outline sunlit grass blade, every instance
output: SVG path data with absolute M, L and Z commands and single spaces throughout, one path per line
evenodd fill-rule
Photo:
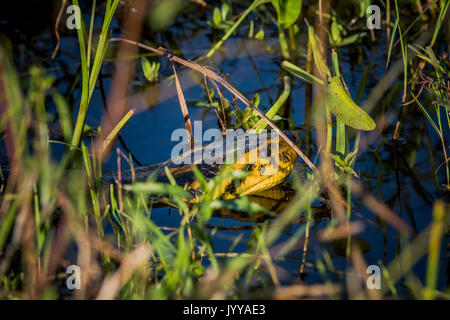
M 323 81 L 315 76 L 300 68 L 290 62 L 286 60 L 282 62 L 282 68 L 289 72 L 295 76 L 311 84 L 324 85 Z
M 419 107 L 425 115 L 427 119 L 432 126 L 433 128 L 439 136 L 440 137 L 442 137 L 442 135 L 441 131 L 440 131 L 435 123 L 427 111 L 417 98 L 413 95 L 414 99 Z
M 79 145 L 82 134 L 90 99 L 91 99 L 100 70 L 102 64 L 105 56 L 108 45 L 108 31 L 115 11 L 119 3 L 119 0 L 114 0 L 111 6 L 107 6 L 101 32 L 100 34 L 92 69 L 88 64 L 88 60 L 87 55 L 90 54 L 86 50 L 84 31 L 85 29 L 83 19 L 80 19 L 82 26 L 77 31 L 80 50 L 82 81 L 82 91 L 81 95 L 80 106 L 72 139 L 71 144 L 75 146 Z M 74 5 L 78 5 L 78 0 L 73 0 Z M 89 48 L 92 44 L 88 44 Z
M 282 93 L 275 103 L 274 104 L 266 113 L 266 117 L 272 120 L 284 104 L 288 98 L 291 92 L 291 86 L 290 82 L 291 82 L 290 78 L 286 76 L 285 78 L 284 76 L 284 89 Z M 267 127 L 267 122 L 262 119 L 260 119 L 255 125 L 253 128 L 257 134 L 258 133 Z
M 120 131 L 123 127 L 133 115 L 135 111 L 136 110 L 132 109 L 124 116 L 108 135 L 104 141 L 103 140 L 102 151 L 104 153 L 111 147 L 112 143 L 118 135 Z
M 392 51 L 393 44 L 396 32 L 398 27 L 399 19 L 396 19 L 394 25 L 393 29 L 392 34 L 389 45 L 387 58 L 386 65 L 386 70 L 387 70 L 389 63 Z
M 440 201 L 436 201 L 433 208 L 433 221 L 431 226 L 428 250 L 428 260 L 426 278 L 426 287 L 424 297 L 427 300 L 431 300 L 435 298 L 435 293 L 439 272 L 439 261 L 440 251 L 442 239 L 444 232 L 444 227 L 446 219 L 445 206 L 444 202 Z
M 443 4 L 443 7 L 440 8 L 439 15 L 436 24 L 435 28 L 431 42 L 430 46 L 431 48 L 434 44 L 437 38 L 441 27 L 444 20 L 445 20 L 446 14 L 450 4 L 450 1 L 448 0 L 444 1 L 440 1 L 441 5 Z

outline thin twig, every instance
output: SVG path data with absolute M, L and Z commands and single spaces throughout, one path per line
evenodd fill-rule
M 54 30 L 57 41 L 54 51 L 52 55 L 51 60 L 54 60 L 59 50 L 60 44 L 60 35 L 58 29 L 63 12 L 66 5 L 67 0 L 63 0 L 63 2 L 62 4 L 55 23 Z
M 192 129 L 192 125 L 190 119 L 189 114 L 183 92 L 180 84 L 175 65 L 172 63 L 173 70 L 175 78 L 176 87 L 179 101 L 181 110 L 182 112 L 186 130 L 189 132 L 191 144 L 193 148 L 194 142 L 194 138 Z

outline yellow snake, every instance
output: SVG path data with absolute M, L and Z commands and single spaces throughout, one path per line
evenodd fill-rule
M 211 199 L 231 199 L 246 195 L 253 195 L 272 188 L 283 182 L 291 173 L 297 160 L 297 154 L 281 137 L 277 137 L 278 145 L 278 161 L 273 161 L 271 144 L 273 137 L 271 134 L 266 137 L 267 144 L 249 146 L 241 157 L 236 157 L 235 163 L 231 164 L 208 164 L 203 162 L 196 164 L 175 164 L 173 160 L 169 160 L 164 162 L 152 165 L 133 168 L 134 174 L 129 170 L 125 170 L 121 172 L 121 179 L 122 183 L 131 183 L 132 176 L 137 181 L 146 181 L 151 176 L 160 182 L 169 182 L 164 169 L 166 166 L 177 183 L 191 192 L 196 199 L 202 192 L 200 184 L 195 178 L 193 171 L 195 165 L 205 177 L 207 181 L 214 178 L 219 172 L 226 173 L 231 173 L 235 171 L 243 171 L 248 173 L 247 177 L 239 179 L 227 178 L 222 180 L 215 188 Z M 289 138 L 298 144 L 299 139 L 297 134 L 293 132 L 286 132 Z M 267 155 L 262 155 L 260 151 L 263 145 L 268 149 Z M 256 155 L 256 161 L 250 162 L 251 157 Z M 107 179 L 112 179 L 110 174 L 102 176 Z M 117 179 L 117 172 L 112 173 Z M 237 152 L 235 147 L 231 152 Z M 181 156 L 186 158 L 186 153 Z M 250 152 L 256 152 L 252 156 Z

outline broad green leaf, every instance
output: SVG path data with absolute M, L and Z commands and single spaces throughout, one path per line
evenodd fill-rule
M 301 0 L 273 0 L 271 1 L 275 8 L 277 12 L 278 20 L 278 24 L 282 30 L 286 29 L 296 22 L 299 17 L 301 12 L 302 2 Z
M 372 118 L 362 109 L 358 106 L 346 92 L 343 87 L 339 77 L 333 77 L 327 86 L 326 91 L 326 103 L 331 112 L 346 125 L 359 130 L 371 131 L 375 129 L 376 125 Z

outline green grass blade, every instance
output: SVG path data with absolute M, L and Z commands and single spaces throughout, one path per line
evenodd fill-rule
M 429 114 L 424 107 L 420 102 L 415 96 L 413 96 L 415 101 L 416 101 L 419 107 L 425 115 L 428 120 L 436 132 L 439 136 L 440 138 L 442 135 L 438 128 Z
M 134 113 L 134 109 L 132 109 L 125 115 L 113 129 L 108 135 L 106 138 L 103 142 L 102 151 L 104 152 L 109 149 L 112 143 L 119 133 L 120 131 L 123 127 L 128 121 Z
M 79 45 L 80 53 L 81 64 L 82 82 L 82 92 L 79 110 L 74 131 L 72 138 L 71 144 L 75 146 L 79 145 L 83 129 L 87 111 L 88 107 L 89 94 L 89 76 L 87 62 L 86 52 L 86 48 L 83 30 L 83 27 L 77 29 L 77 33 Z M 78 6 L 78 0 L 73 0 L 73 4 Z M 80 18 L 82 26 L 84 24 L 83 20 L 84 19 Z
M 288 98 L 290 94 L 291 90 L 290 78 L 288 76 L 284 77 L 284 89 L 281 95 L 280 96 L 271 108 L 265 114 L 271 121 L 281 108 Z M 260 119 L 256 124 L 253 129 L 255 129 L 256 133 L 260 133 L 259 132 L 267 127 L 267 122 L 262 119 Z
M 282 62 L 282 68 L 290 73 L 295 76 L 311 84 L 324 85 L 324 82 L 320 79 L 311 74 L 304 70 L 298 67 L 292 63 L 286 60 Z
M 393 29 L 392 34 L 389 45 L 388 52 L 387 60 L 386 65 L 386 71 L 387 69 L 389 64 L 392 51 L 392 49 L 396 32 L 398 27 L 399 21 L 399 19 L 396 19 L 394 25 Z
M 444 5 L 442 9 L 441 7 L 437 21 L 433 35 L 430 46 L 431 47 L 433 46 L 436 40 L 443 22 L 445 20 L 446 14 L 450 4 L 450 0 L 446 0 Z
M 440 201 L 436 201 L 433 208 L 433 221 L 431 226 L 428 250 L 428 260 L 426 278 L 426 287 L 424 297 L 426 300 L 430 300 L 434 299 L 438 276 L 439 274 L 439 260 L 441 244 L 442 238 L 444 234 L 445 216 L 446 218 L 445 210 L 445 206 L 444 202 Z

